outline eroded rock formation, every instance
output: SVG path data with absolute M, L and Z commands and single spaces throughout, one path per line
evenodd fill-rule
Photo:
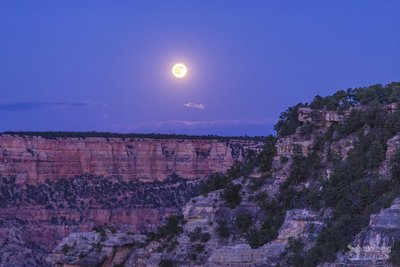
M 201 181 L 216 172 L 224 172 L 237 161 L 243 161 L 251 150 L 258 152 L 264 143 L 256 140 L 200 139 L 99 138 L 64 138 L 48 139 L 39 137 L 0 135 L 0 228 L 2 247 L 1 261 L 12 266 L 21 255 L 25 255 L 29 266 L 45 266 L 44 258 L 59 241 L 72 232 L 90 231 L 96 226 L 111 226 L 121 231 L 136 233 L 141 233 L 155 229 L 161 221 L 172 214 L 176 214 L 189 199 L 198 193 L 198 186 Z M 9 234 L 15 236 L 7 240 Z
M 89 174 L 100 176 L 117 176 L 122 177 L 124 181 L 137 180 L 146 181 L 163 180 L 174 174 L 187 179 L 204 178 L 215 172 L 225 172 L 237 160 L 242 162 L 248 150 L 260 150 L 263 142 L 250 140 L 195 139 L 187 140 L 178 139 L 118 138 L 65 138 L 49 139 L 38 137 L 0 135 L 0 175 L 16 175 L 18 184 L 36 184 L 51 179 L 71 178 L 78 175 Z
M 341 114 L 339 112 L 326 110 L 314 110 L 308 107 L 300 107 L 298 110 L 298 120 L 301 122 L 312 122 L 320 125 L 324 125 L 328 126 L 332 124 L 333 123 L 339 123 L 343 122 L 345 118 L 349 113 L 348 111 Z
M 233 210 L 226 207 L 222 201 L 216 201 L 218 197 L 216 192 L 205 197 L 201 196 L 194 198 L 186 204 L 183 210 L 185 222 L 183 233 L 178 237 L 176 246 L 169 252 L 159 253 L 160 244 L 155 242 L 141 246 L 133 247 L 134 242 L 130 242 L 130 255 L 123 254 L 126 259 L 123 266 L 128 267 L 138 267 L 159 266 L 162 260 L 169 259 L 176 263 L 179 262 L 179 266 L 193 266 L 193 255 L 195 255 L 197 266 L 215 267 L 220 266 L 275 266 L 288 244 L 289 238 L 300 238 L 313 240 L 323 225 L 323 221 L 320 215 L 315 212 L 304 210 L 291 210 L 286 213 L 285 220 L 279 232 L 278 238 L 258 248 L 251 248 L 243 238 L 224 240 L 219 239 L 216 229 L 215 218 L 224 217 L 231 220 L 238 214 L 245 212 L 250 213 L 257 221 L 258 207 L 251 203 L 245 202 Z M 74 263 L 84 267 L 83 262 L 94 261 L 102 266 L 110 266 L 101 262 L 100 259 L 110 258 L 117 251 L 124 250 L 126 243 L 119 245 L 114 242 L 111 249 L 104 253 L 102 249 L 97 251 L 94 257 L 91 253 L 100 241 L 100 235 L 93 233 L 74 233 L 64 239 L 47 259 L 53 266 L 63 266 Z M 189 237 L 197 228 L 211 236 L 204 244 Z M 202 252 L 195 252 L 196 245 L 202 247 Z M 110 239 L 108 232 L 104 232 L 104 240 Z M 114 264 L 121 263 L 113 260 Z M 94 238 L 96 242 L 90 240 Z M 77 256 L 81 254 L 81 259 Z
M 63 240 L 45 260 L 52 266 L 62 267 L 65 266 L 98 266 L 100 265 L 106 267 L 122 266 L 125 262 L 131 250 L 136 244 L 143 243 L 146 237 L 144 236 L 121 233 L 114 233 L 103 230 L 99 232 L 73 233 Z

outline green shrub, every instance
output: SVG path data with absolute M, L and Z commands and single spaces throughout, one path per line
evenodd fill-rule
M 252 217 L 251 215 L 246 213 L 243 213 L 236 216 L 235 221 L 235 225 L 239 232 L 243 233 L 247 232 L 252 222 Z
M 397 150 L 394 154 L 391 161 L 391 173 L 392 179 L 396 180 L 396 181 L 400 182 L 400 150 Z
M 295 131 L 301 124 L 301 123 L 298 119 L 298 108 L 303 106 L 305 105 L 300 103 L 293 107 L 289 107 L 286 111 L 281 113 L 278 121 L 277 124 L 275 124 L 274 128 L 277 133 L 278 137 L 282 137 L 290 135 L 295 133 Z
M 270 171 L 272 166 L 274 156 L 276 155 L 276 137 L 272 136 L 267 136 L 262 150 L 258 155 L 255 160 L 255 165 L 258 165 L 260 170 L 261 171 L 265 173 Z
M 197 259 L 197 254 L 195 253 L 190 253 L 189 255 L 189 259 L 192 261 L 196 261 Z
M 256 178 L 252 178 L 248 186 L 248 189 L 254 192 L 255 191 L 259 190 L 265 182 L 266 181 L 266 177 L 262 176 L 264 177 Z
M 202 232 L 200 227 L 196 227 L 193 231 L 188 234 L 189 237 L 191 242 L 194 242 L 199 241 L 204 243 L 208 242 L 211 236 L 210 235 L 208 232 Z
M 314 124 L 310 122 L 307 122 L 305 123 L 301 126 L 299 128 L 299 133 L 304 136 L 306 135 L 310 135 L 316 127 L 316 125 L 314 125 Z
M 304 250 L 304 244 L 300 239 L 296 239 L 291 237 L 289 240 L 287 248 L 285 252 L 284 253 L 286 256 L 286 264 L 289 266 L 304 266 L 305 261 Z
M 117 231 L 116 227 L 114 226 L 109 226 L 108 228 L 112 234 L 115 234 Z
M 158 227 L 156 232 L 148 234 L 149 241 L 150 240 L 158 240 L 162 238 L 166 238 L 169 240 L 183 232 L 183 228 L 182 225 L 184 224 L 184 220 L 182 215 L 171 215 L 171 216 L 167 218 L 166 223 L 163 225 Z
M 211 237 L 211 235 L 207 232 L 203 232 L 202 234 L 201 232 L 200 241 L 201 242 L 205 243 L 208 242 Z
M 222 174 L 218 173 L 213 175 L 205 181 L 205 182 L 200 188 L 200 193 L 203 195 L 205 195 L 213 191 L 219 190 L 225 188 L 229 185 L 230 181 L 230 178 Z
M 179 244 L 177 240 L 173 240 L 169 242 L 167 248 L 167 252 L 171 252 L 175 249 L 178 244 Z
M 222 238 L 228 238 L 230 235 L 230 230 L 228 226 L 227 221 L 223 219 L 217 221 L 218 227 L 217 225 L 216 231 L 219 237 Z
M 226 187 L 222 193 L 222 199 L 227 203 L 230 208 L 234 208 L 241 203 L 241 190 L 242 186 L 239 184 L 235 184 L 231 183 Z
M 248 232 L 246 236 L 246 239 L 249 245 L 254 249 L 260 247 L 270 241 L 271 241 L 277 237 L 277 231 L 275 234 L 274 230 L 268 229 L 261 229 L 259 230 L 255 228 L 251 228 Z
M 397 241 L 391 248 L 390 256 L 389 261 L 390 262 L 397 266 L 398 265 L 400 265 L 400 241 Z
M 192 246 L 193 250 L 198 254 L 202 253 L 203 251 L 204 253 L 204 249 L 205 249 L 203 244 L 196 244 Z
M 101 251 L 103 247 L 104 246 L 100 243 L 102 242 L 96 242 L 98 243 L 94 244 L 94 248 L 98 251 Z
M 62 247 L 62 252 L 65 254 L 63 255 L 67 255 L 71 248 L 66 244 L 65 243 Z
M 94 226 L 93 229 L 93 231 L 97 232 L 97 234 L 98 232 L 101 238 L 103 242 L 104 241 L 106 237 L 106 233 L 105 229 L 101 226 Z
M 168 259 L 162 259 L 159 264 L 159 267 L 173 267 L 177 266 L 172 260 Z
M 286 164 L 289 160 L 289 158 L 285 156 L 281 155 L 280 158 L 280 163 L 282 164 Z
M 193 231 L 188 234 L 189 237 L 191 242 L 196 242 L 194 241 L 200 240 L 201 236 L 201 229 L 200 227 L 196 227 Z

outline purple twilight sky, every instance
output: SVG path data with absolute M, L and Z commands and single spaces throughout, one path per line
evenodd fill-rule
M 231 0 L 177 1 L 91 1 L 63 0 L 59 1 L 3 0 L 0 4 L 0 91 L 0 131 L 89 131 L 239 135 L 265 135 L 273 133 L 273 125 L 281 112 L 291 105 L 311 100 L 316 94 L 327 95 L 338 90 L 400 80 L 400 1 L 339 0 L 335 1 L 235 1 Z M 184 62 L 190 71 L 184 79 L 175 79 L 171 73 L 171 66 L 177 62 Z

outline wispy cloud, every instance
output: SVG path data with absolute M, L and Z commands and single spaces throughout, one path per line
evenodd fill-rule
M 214 127 L 218 128 L 221 127 L 244 126 L 257 126 L 270 125 L 276 121 L 275 117 L 270 119 L 230 119 L 208 120 L 197 120 L 193 121 L 185 120 L 172 120 L 160 121 L 156 122 L 154 121 L 146 122 L 135 124 L 115 124 L 111 126 L 118 130 L 129 131 L 152 130 L 159 130 L 167 128 L 187 128 L 194 129 L 206 127 Z
M 221 119 L 219 120 L 205 120 L 197 121 L 175 120 L 170 120 L 157 122 L 156 121 L 155 126 L 159 127 L 168 126 L 186 126 L 190 127 L 207 126 L 229 126 L 252 125 L 265 125 L 269 124 L 275 120 L 269 119 L 271 120 L 265 119 Z
M 71 102 L 49 102 L 31 101 L 27 101 L 25 102 L 16 102 L 4 103 L 0 103 L 0 110 L 29 110 L 37 108 L 54 107 L 104 107 L 108 105 L 104 103 L 93 102 L 89 101 Z
M 205 109 L 205 106 L 203 104 L 199 104 L 191 102 L 187 102 L 189 103 L 184 104 L 185 107 L 197 109 L 201 109 L 201 110 Z

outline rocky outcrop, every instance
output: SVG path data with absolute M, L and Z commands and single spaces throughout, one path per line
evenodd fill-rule
M 314 211 L 303 209 L 297 209 L 295 210 L 290 210 L 286 212 L 285 220 L 279 231 L 279 235 L 277 240 L 283 242 L 287 242 L 291 238 L 297 238 L 301 237 L 303 240 L 312 239 L 316 232 L 317 234 L 324 224 L 323 217 L 318 213 Z
M 185 222 L 182 233 L 177 237 L 176 241 L 169 241 L 168 245 L 172 242 L 177 242 L 172 250 L 158 250 L 164 245 L 157 243 L 150 243 L 146 247 L 132 250 L 132 252 L 124 266 L 126 267 L 141 266 L 159 266 L 160 262 L 168 260 L 180 266 L 206 266 L 210 267 L 225 266 L 274 266 L 280 262 L 282 253 L 284 252 L 290 238 L 300 238 L 308 242 L 313 242 L 317 234 L 323 225 L 323 220 L 318 213 L 306 210 L 291 210 L 286 213 L 285 220 L 279 231 L 278 238 L 258 248 L 251 248 L 242 236 L 231 237 L 227 240 L 219 237 L 217 230 L 219 220 L 225 219 L 230 224 L 234 224 L 235 218 L 240 214 L 246 213 L 250 215 L 255 222 L 259 220 L 259 216 L 262 216 L 259 207 L 253 203 L 245 201 L 235 208 L 231 209 L 225 205 L 223 201 L 219 200 L 219 192 L 213 192 L 206 196 L 195 197 L 184 206 L 183 211 Z M 209 240 L 202 242 L 190 238 L 196 231 L 209 234 Z M 197 245 L 202 248 L 201 252 L 192 252 Z
M 47 139 L 39 137 L 0 135 L 0 175 L 16 175 L 18 184 L 35 184 L 50 180 L 73 177 L 78 175 L 89 174 L 100 176 L 117 176 L 122 177 L 124 181 L 137 180 L 146 181 L 163 180 L 174 174 L 189 179 L 204 178 L 215 172 L 225 172 L 236 160 L 240 161 L 244 159 L 249 150 L 260 150 L 263 142 L 254 140 L 210 139 L 193 139 L 187 140 L 175 139 L 123 138 L 67 138 Z
M 276 183 L 272 184 L 272 187 L 267 191 L 271 194 L 276 194 L 279 190 L 279 186 L 282 181 L 286 180 L 289 175 L 291 163 L 291 160 L 295 153 L 300 153 L 305 156 L 308 155 L 313 143 L 313 140 L 309 138 L 300 138 L 295 135 L 293 135 L 277 139 L 276 150 L 277 152 L 274 158 L 273 163 L 274 176 L 276 179 Z M 287 160 L 283 163 L 282 159 Z
M 161 244 L 156 241 L 145 245 L 133 246 L 139 243 L 143 243 L 145 239 L 139 239 L 135 236 L 120 234 L 116 237 L 107 232 L 100 234 L 92 232 L 86 233 L 72 233 L 62 241 L 47 258 L 47 262 L 54 266 L 98 266 L 105 267 L 119 265 L 127 267 L 139 266 L 159 266 L 160 262 L 170 260 L 180 266 L 193 266 L 193 247 L 200 244 L 203 248 L 201 253 L 196 252 L 195 265 L 212 267 L 223 266 L 275 266 L 280 262 L 282 253 L 284 252 L 290 238 L 299 238 L 313 242 L 317 234 L 323 225 L 323 221 L 318 213 L 306 210 L 291 210 L 286 213 L 285 220 L 281 228 L 277 239 L 253 250 L 242 238 L 226 240 L 219 238 L 216 232 L 215 220 L 223 216 L 230 220 L 243 211 L 250 212 L 256 220 L 259 211 L 257 206 L 245 203 L 232 210 L 226 207 L 223 202 L 217 200 L 217 193 L 212 193 L 205 197 L 201 196 L 194 198 L 183 209 L 185 223 L 183 231 L 176 240 L 176 245 L 170 251 L 159 251 Z M 209 239 L 204 243 L 191 239 L 189 235 L 198 229 L 210 234 Z M 127 254 L 128 247 L 131 251 Z
M 314 110 L 308 107 L 302 107 L 298 108 L 298 120 L 301 122 L 311 122 L 320 125 L 324 125 L 328 126 L 333 123 L 339 123 L 343 122 L 345 118 L 349 113 L 350 112 L 348 112 L 341 114 L 335 111 L 323 110 Z
M 295 148 L 298 147 L 300 152 L 305 156 L 307 156 L 309 152 L 309 150 L 313 142 L 314 141 L 310 139 L 306 140 L 297 138 L 293 136 L 289 136 L 291 137 L 282 138 L 278 140 L 276 145 L 277 149 L 277 156 L 282 156 L 289 157 L 293 156 L 295 152 Z
M 394 245 L 395 241 L 400 239 L 400 198 L 396 198 L 390 207 L 381 211 L 377 214 L 371 215 L 369 225 L 362 232 L 358 234 L 349 247 L 349 251 L 345 254 L 339 254 L 337 262 L 332 264 L 327 264 L 324 266 L 342 266 L 345 264 L 349 266 L 390 266 L 389 262 L 391 247 Z
M 304 123 L 309 122 L 313 123 L 317 125 L 321 125 L 328 126 L 334 123 L 342 123 L 348 117 L 352 110 L 357 109 L 362 110 L 366 108 L 363 106 L 355 106 L 342 111 L 342 112 L 335 111 L 323 109 L 313 109 L 309 107 L 299 107 L 297 111 L 298 115 L 298 121 Z M 391 103 L 383 106 L 383 110 L 387 112 L 392 113 L 398 110 L 398 103 Z
M 216 229 L 218 220 L 222 218 L 232 221 L 236 215 L 244 211 L 251 213 L 256 218 L 259 208 L 252 203 L 244 202 L 239 206 L 234 209 L 227 207 L 224 202 L 220 200 L 219 196 L 220 192 L 216 191 L 211 193 L 206 196 L 200 196 L 193 198 L 182 208 L 182 212 L 185 222 L 182 233 L 177 237 L 175 241 L 169 241 L 165 244 L 156 242 L 149 244 L 144 248 L 132 251 L 128 261 L 125 265 L 126 267 L 143 266 L 158 266 L 162 260 L 171 260 L 181 266 L 192 266 L 193 263 L 203 267 L 208 258 L 215 250 L 220 248 L 227 241 L 219 239 Z M 204 242 L 191 239 L 190 235 L 197 231 L 210 237 Z M 161 250 L 159 248 L 170 245 L 171 242 L 176 242 L 175 246 L 171 249 Z M 200 246 L 202 251 L 198 252 L 194 251 L 196 246 Z M 229 242 L 238 243 L 243 242 L 243 240 L 229 241 Z
M 260 248 L 253 249 L 247 244 L 242 244 L 231 246 L 224 247 L 219 249 L 215 250 L 213 254 L 210 256 L 209 261 L 206 266 L 210 267 L 229 266 L 241 266 L 245 267 L 252 266 L 276 266 L 279 261 L 280 254 L 285 250 L 285 244 L 281 243 L 270 243 Z
M 323 226 L 323 220 L 319 214 L 308 210 L 298 209 L 300 210 L 290 210 L 286 212 L 285 220 L 279 231 L 278 238 L 266 244 L 259 248 L 253 249 L 247 244 L 240 244 L 232 246 L 226 246 L 213 251 L 208 260 L 207 266 L 211 267 L 222 266 L 277 266 L 281 259 L 281 254 L 284 252 L 290 238 L 301 238 L 302 240 L 306 240 L 310 243 L 314 241 L 316 235 Z
M 143 243 L 145 240 L 145 236 L 130 235 L 125 233 L 111 233 L 102 229 L 98 232 L 74 233 L 65 238 L 53 251 L 45 260 L 52 266 L 58 267 L 77 266 L 98 266 L 107 267 L 122 266 L 125 262 L 132 248 L 137 244 Z
M 379 172 L 382 176 L 383 177 L 389 178 L 390 176 L 390 168 L 392 159 L 394 155 L 397 151 L 400 151 L 400 135 L 398 134 L 392 138 L 387 141 L 387 147 L 385 159 L 382 163 Z

